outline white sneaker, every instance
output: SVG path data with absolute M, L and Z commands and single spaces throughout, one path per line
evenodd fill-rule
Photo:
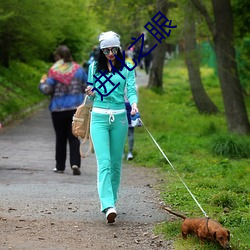
M 130 152 L 128 152 L 127 156 L 127 160 L 132 160 L 133 158 L 133 154 Z
M 57 170 L 57 168 L 55 168 L 52 170 L 56 173 L 63 173 L 65 172 L 61 170 Z
M 73 175 L 81 175 L 81 173 L 80 169 L 77 165 L 73 165 L 72 167 L 73 173 Z
M 106 216 L 108 223 L 114 223 L 115 221 L 116 215 L 117 217 L 117 213 L 116 209 L 111 207 L 112 208 L 108 208 L 106 212 Z

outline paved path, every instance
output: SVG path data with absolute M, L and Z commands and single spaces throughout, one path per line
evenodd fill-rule
M 159 208 L 159 201 L 157 192 L 152 188 L 158 181 L 159 177 L 156 170 L 135 167 L 124 164 L 122 182 L 119 201 L 117 205 L 118 215 L 115 231 L 124 234 L 124 238 L 112 239 L 107 243 L 105 234 L 114 229 L 107 228 L 105 217 L 100 212 L 99 201 L 96 186 L 96 162 L 94 154 L 82 160 L 82 176 L 73 176 L 68 163 L 65 174 L 57 174 L 52 171 L 55 165 L 54 156 L 54 133 L 49 112 L 47 107 L 41 109 L 31 116 L 8 128 L 0 129 L 0 231 L 6 232 L 0 234 L 0 249 L 28 249 L 31 244 L 33 249 L 115 249 L 122 247 L 119 249 L 160 249 L 165 247 L 163 243 L 157 245 L 151 243 L 158 240 L 152 240 L 146 230 L 152 232 L 154 223 L 165 221 L 168 215 Z M 56 248 L 51 228 L 55 223 L 69 223 L 84 223 L 81 238 L 74 239 L 66 237 L 67 233 L 62 237 L 61 242 L 65 237 L 64 247 L 58 243 Z M 140 232 L 139 240 L 146 243 L 139 245 L 131 235 L 136 235 Z M 138 85 L 142 83 L 148 77 L 138 74 Z M 98 231 L 104 232 L 94 241 L 91 237 Z M 36 228 L 32 238 L 26 228 Z M 24 221 L 28 221 L 28 227 L 16 226 Z M 50 221 L 49 226 L 42 225 L 46 220 Z M 43 233 L 44 237 L 37 237 L 37 232 Z M 42 243 L 41 238 L 46 238 Z M 12 224 L 16 220 L 17 225 Z M 80 244 L 75 246 L 71 244 Z
M 47 198 L 53 204 L 54 195 L 65 199 L 67 195 L 74 196 L 77 201 L 77 206 L 84 211 L 87 209 L 93 212 L 98 219 L 102 219 L 102 215 L 95 212 L 99 210 L 99 202 L 96 187 L 96 162 L 94 154 L 82 160 L 82 176 L 73 176 L 68 162 L 65 174 L 56 174 L 51 171 L 55 167 L 54 155 L 55 139 L 49 112 L 46 107 L 12 127 L 3 129 L 0 134 L 0 177 L 1 197 L 6 192 L 7 196 L 4 198 L 5 202 L 4 206 L 9 207 L 14 203 L 18 201 L 23 202 L 32 195 L 36 196 L 36 201 L 44 202 Z M 136 168 L 131 172 L 128 166 L 124 165 L 124 179 L 121 190 L 121 196 L 127 201 L 120 204 L 121 210 L 125 210 L 128 205 L 132 207 L 135 201 L 129 197 L 142 192 L 140 188 L 144 189 L 147 182 L 140 183 L 140 179 L 135 175 L 133 175 L 133 171 L 139 172 Z M 158 216 L 157 214 L 153 214 L 148 217 L 136 218 L 142 221 L 155 221 Z M 144 80 L 146 79 L 145 74 L 138 73 L 138 84 L 142 85 Z M 135 198 L 136 202 L 142 202 L 147 198 L 143 195 Z M 125 218 L 128 220 L 134 220 L 138 215 L 140 212 Z M 82 204 L 79 197 L 84 197 L 82 200 L 90 199 Z M 72 218 L 77 218 L 80 213 L 75 213 Z M 86 219 L 93 219 L 86 213 Z M 138 204 L 138 209 L 143 208 L 142 204 Z M 7 197 L 11 194 L 13 197 L 10 199 Z M 54 214 L 60 217 L 60 213 Z M 141 169 L 140 172 L 145 170 Z M 133 188 L 130 184 L 134 185 Z
M 144 73 L 144 70 L 138 69 L 137 68 L 136 82 L 139 88 L 140 87 L 146 87 L 148 83 L 148 80 L 149 76 Z
M 68 214 L 63 216 L 69 216 L 73 219 L 77 219 L 85 217 L 86 220 L 104 220 L 103 216 L 99 212 L 99 202 L 96 187 L 96 162 L 94 153 L 82 160 L 82 176 L 73 176 L 68 162 L 65 174 L 57 174 L 52 171 L 55 165 L 54 156 L 54 134 L 50 117 L 48 110 L 45 108 L 13 127 L 7 129 L 0 134 L 0 192 L 1 201 L 6 201 L 0 206 L 3 208 L 15 207 L 15 204 L 20 202 L 24 204 L 29 201 L 32 197 L 39 203 L 39 207 L 46 207 L 48 203 L 52 204 L 56 196 L 61 202 L 66 204 L 65 199 L 74 200 L 74 206 L 78 207 L 79 213 Z M 158 221 L 162 219 L 161 214 L 150 213 L 153 206 L 150 201 L 146 205 L 147 195 L 144 191 L 150 189 L 145 186 L 152 184 L 150 179 L 141 180 L 136 174 L 142 174 L 146 169 L 133 168 L 125 165 L 123 171 L 123 181 L 121 191 L 121 201 L 118 207 L 122 212 L 120 218 L 132 221 L 136 219 L 142 222 Z M 133 207 L 137 202 L 138 206 L 138 212 L 128 215 L 123 214 L 128 206 Z M 22 213 L 30 216 L 30 210 L 27 210 L 24 205 Z M 62 213 L 58 211 L 51 216 L 61 217 Z M 148 210 L 148 216 L 138 216 L 144 214 Z M 38 205 L 34 203 L 34 209 Z M 146 210 L 140 213 L 140 209 Z M 88 214 L 83 211 L 89 210 Z

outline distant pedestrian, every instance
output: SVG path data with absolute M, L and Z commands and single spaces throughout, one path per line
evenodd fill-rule
M 149 74 L 150 67 L 152 59 L 152 53 L 150 53 L 144 57 L 144 65 L 146 74 Z M 144 50 L 143 49 L 143 54 L 147 53 L 150 49 L 148 44 L 146 44 Z
M 91 49 L 93 50 L 90 52 L 89 58 L 87 62 L 87 68 L 88 68 L 90 64 L 94 62 L 97 58 L 99 54 L 99 46 L 95 46 Z
M 141 48 L 140 46 L 135 46 L 134 49 L 133 58 L 137 63 L 140 69 L 143 69 L 143 63 L 141 59 L 139 63 L 139 59 Z
M 73 171 L 73 175 L 81 175 L 80 171 L 81 159 L 79 151 L 80 141 L 72 133 L 71 127 L 72 123 L 72 118 L 77 108 L 84 101 L 84 91 L 86 87 L 87 77 L 86 73 L 80 65 L 73 61 L 70 51 L 67 46 L 59 46 L 55 52 L 55 64 L 49 69 L 48 76 L 44 76 L 41 80 L 39 87 L 40 91 L 46 95 L 50 95 L 51 97 L 49 108 L 51 115 L 56 137 L 56 150 L 55 155 L 56 165 L 53 172 L 60 173 L 64 173 L 66 166 L 67 144 L 67 140 L 69 143 L 69 149 L 70 165 Z
M 127 114 L 128 124 L 128 131 L 127 136 L 128 146 L 128 150 L 126 159 L 128 160 L 132 160 L 134 158 L 133 154 L 134 142 L 134 128 L 131 124 L 131 106 L 125 94 L 125 102 Z M 129 57 L 128 58 L 127 50 L 125 53 L 125 61 L 131 64 L 131 65 L 135 65 L 134 64 L 133 60 Z M 135 74 L 136 77 L 136 71 L 134 68 Z M 137 89 L 137 84 L 136 86 L 136 91 Z M 138 93 L 137 91 L 137 95 L 138 97 Z
M 127 135 L 128 143 L 128 150 L 126 159 L 128 160 L 132 160 L 134 158 L 133 154 L 134 142 L 134 127 L 132 127 L 131 122 L 131 106 L 127 100 L 125 103 L 127 112 L 128 126 L 128 131 Z
M 132 48 L 126 50 L 127 57 L 131 59 L 133 59 L 134 55 L 134 46 L 130 47 Z M 130 46 L 129 44 L 128 48 Z

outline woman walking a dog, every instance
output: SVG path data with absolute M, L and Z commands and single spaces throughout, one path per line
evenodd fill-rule
M 124 146 L 126 139 L 128 128 L 128 124 L 124 99 L 125 88 L 126 90 L 128 99 L 131 105 L 131 115 L 135 115 L 138 111 L 137 104 L 137 97 L 135 83 L 135 75 L 134 70 L 130 71 L 124 67 L 122 69 L 122 63 L 116 59 L 115 55 L 122 61 L 122 54 L 120 44 L 120 36 L 114 32 L 109 31 L 103 33 L 99 36 L 100 48 L 98 59 L 90 65 L 88 73 L 88 83 L 94 85 L 86 87 L 86 92 L 93 101 L 93 107 L 91 117 L 90 131 L 93 142 L 97 163 L 98 170 L 97 177 L 97 185 L 101 206 L 101 211 L 106 214 L 107 222 L 113 224 L 117 215 L 116 207 L 115 207 L 118 197 L 118 191 L 120 184 L 122 159 Z M 106 73 L 101 75 L 101 71 Z M 106 80 L 110 78 L 110 82 Z M 116 69 L 114 72 L 113 67 Z

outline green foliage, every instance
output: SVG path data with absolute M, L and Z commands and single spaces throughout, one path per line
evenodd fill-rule
M 124 48 L 131 43 L 131 37 L 138 37 L 144 29 L 144 25 L 156 14 L 155 7 L 155 3 L 149 0 L 144 0 L 139 2 L 130 0 L 123 1 L 119 1 L 119 3 L 115 0 L 107 2 L 106 0 L 95 0 L 91 5 L 94 10 L 97 14 L 98 22 L 102 24 L 104 29 L 103 31 L 113 30 L 114 31 L 121 35 L 121 40 L 123 48 Z
M 108 2 L 108 4 L 106 0 L 94 0 L 90 5 L 94 10 L 97 16 L 98 23 L 102 25 L 104 31 L 112 30 L 116 32 L 121 35 L 122 48 L 125 48 L 132 43 L 131 37 L 137 38 L 142 32 L 146 33 L 145 39 L 150 43 L 155 44 L 155 39 L 144 27 L 153 17 L 157 12 L 157 1 L 147 0 L 136 1 L 130 0 L 119 1 L 113 0 Z M 170 43 L 174 43 L 180 38 L 181 34 L 181 28 L 183 21 L 182 15 L 178 12 L 177 8 L 171 8 L 169 12 L 167 13 L 167 17 L 172 20 L 174 25 L 177 25 L 179 32 L 172 32 L 170 37 L 168 37 L 167 41 L 170 45 Z
M 234 19 L 235 27 L 235 33 L 237 38 L 242 38 L 249 34 L 250 18 L 250 13 L 247 11 L 246 10 L 250 8 L 250 2 L 247 0 L 232 0 L 232 6 Z
M 211 198 L 210 203 L 211 205 L 223 208 L 227 208 L 232 209 L 236 207 L 237 207 L 236 201 L 234 195 L 233 195 L 228 192 L 222 192 L 218 194 L 213 194 L 215 195 Z
M 42 74 L 48 70 L 49 65 L 46 64 L 40 61 L 34 61 L 31 66 L 18 62 L 12 62 L 8 71 L 5 67 L 0 67 L 0 121 L 2 122 L 10 115 L 19 116 L 21 111 L 28 108 L 32 107 L 37 104 L 44 100 L 44 96 L 39 92 L 38 88 L 38 84 Z
M 142 120 L 173 166 L 174 171 L 148 134 L 144 127 L 136 128 L 135 135 L 134 164 L 139 166 L 156 167 L 161 170 L 162 181 L 157 187 L 165 204 L 186 214 L 190 217 L 201 217 L 202 213 L 182 183 L 180 178 L 184 181 L 208 215 L 221 223 L 230 230 L 232 249 L 241 250 L 250 248 L 246 232 L 249 232 L 249 187 L 250 159 L 244 156 L 249 150 L 249 136 L 228 135 L 223 110 L 222 98 L 218 80 L 212 69 L 205 67 L 200 68 L 205 89 L 222 112 L 215 115 L 202 115 L 196 110 L 189 87 L 186 68 L 181 60 L 174 60 L 168 62 L 164 70 L 164 90 L 161 94 L 145 88 L 139 88 L 139 108 Z M 220 138 L 227 140 L 231 138 L 233 142 L 233 148 L 237 147 L 237 159 L 230 156 L 214 155 L 211 150 L 211 145 Z M 161 224 L 156 229 L 158 233 L 162 233 L 168 239 L 180 236 L 178 229 L 180 220 Z M 189 241 L 175 238 L 175 249 L 201 249 L 199 241 L 191 236 Z M 214 243 L 206 243 L 203 249 L 218 249 Z M 249 113 L 250 105 L 247 105 Z
M 240 78 L 241 84 L 243 87 L 246 95 L 250 96 L 250 84 L 249 80 L 250 76 L 250 53 L 249 49 L 250 45 L 250 35 L 248 35 L 248 36 L 242 39 L 239 39 L 237 45 L 237 61 Z
M 156 226 L 155 230 L 154 230 L 156 234 L 163 233 L 165 235 L 165 239 L 167 240 L 171 240 L 172 238 L 176 238 L 176 235 L 180 235 L 181 221 L 179 220 L 180 221 L 175 221 L 171 223 L 166 222 L 160 223 Z
M 78 1 L 65 1 L 61 0 L 53 1 L 36 0 L 34 9 L 34 1 L 30 0 L 23 1 L 7 0 L 0 1 L 0 9 L 3 16 L 0 20 L 0 64 L 7 65 L 13 59 L 18 59 L 24 62 L 28 62 L 39 59 L 49 60 L 56 47 L 60 44 L 66 44 L 71 50 L 75 60 L 82 61 L 83 57 L 87 57 L 93 45 L 96 41 L 96 25 L 93 13 L 86 8 L 89 1 L 82 0 Z
M 249 8 L 250 8 L 250 2 L 247 0 L 233 0 L 232 3 L 234 19 L 235 31 L 235 36 L 237 52 L 237 62 L 239 73 L 241 84 L 244 88 L 245 94 L 250 95 L 250 84 L 249 80 L 250 76 L 250 54 L 249 50 L 250 42 L 250 33 L 249 29 L 250 21 L 250 15 L 248 11 L 244 11 Z
M 250 142 L 249 138 L 244 138 L 234 135 L 220 135 L 222 136 L 217 137 L 219 136 L 214 137 L 214 138 L 211 143 L 211 149 L 214 154 L 225 157 L 238 159 L 236 158 L 250 158 Z

